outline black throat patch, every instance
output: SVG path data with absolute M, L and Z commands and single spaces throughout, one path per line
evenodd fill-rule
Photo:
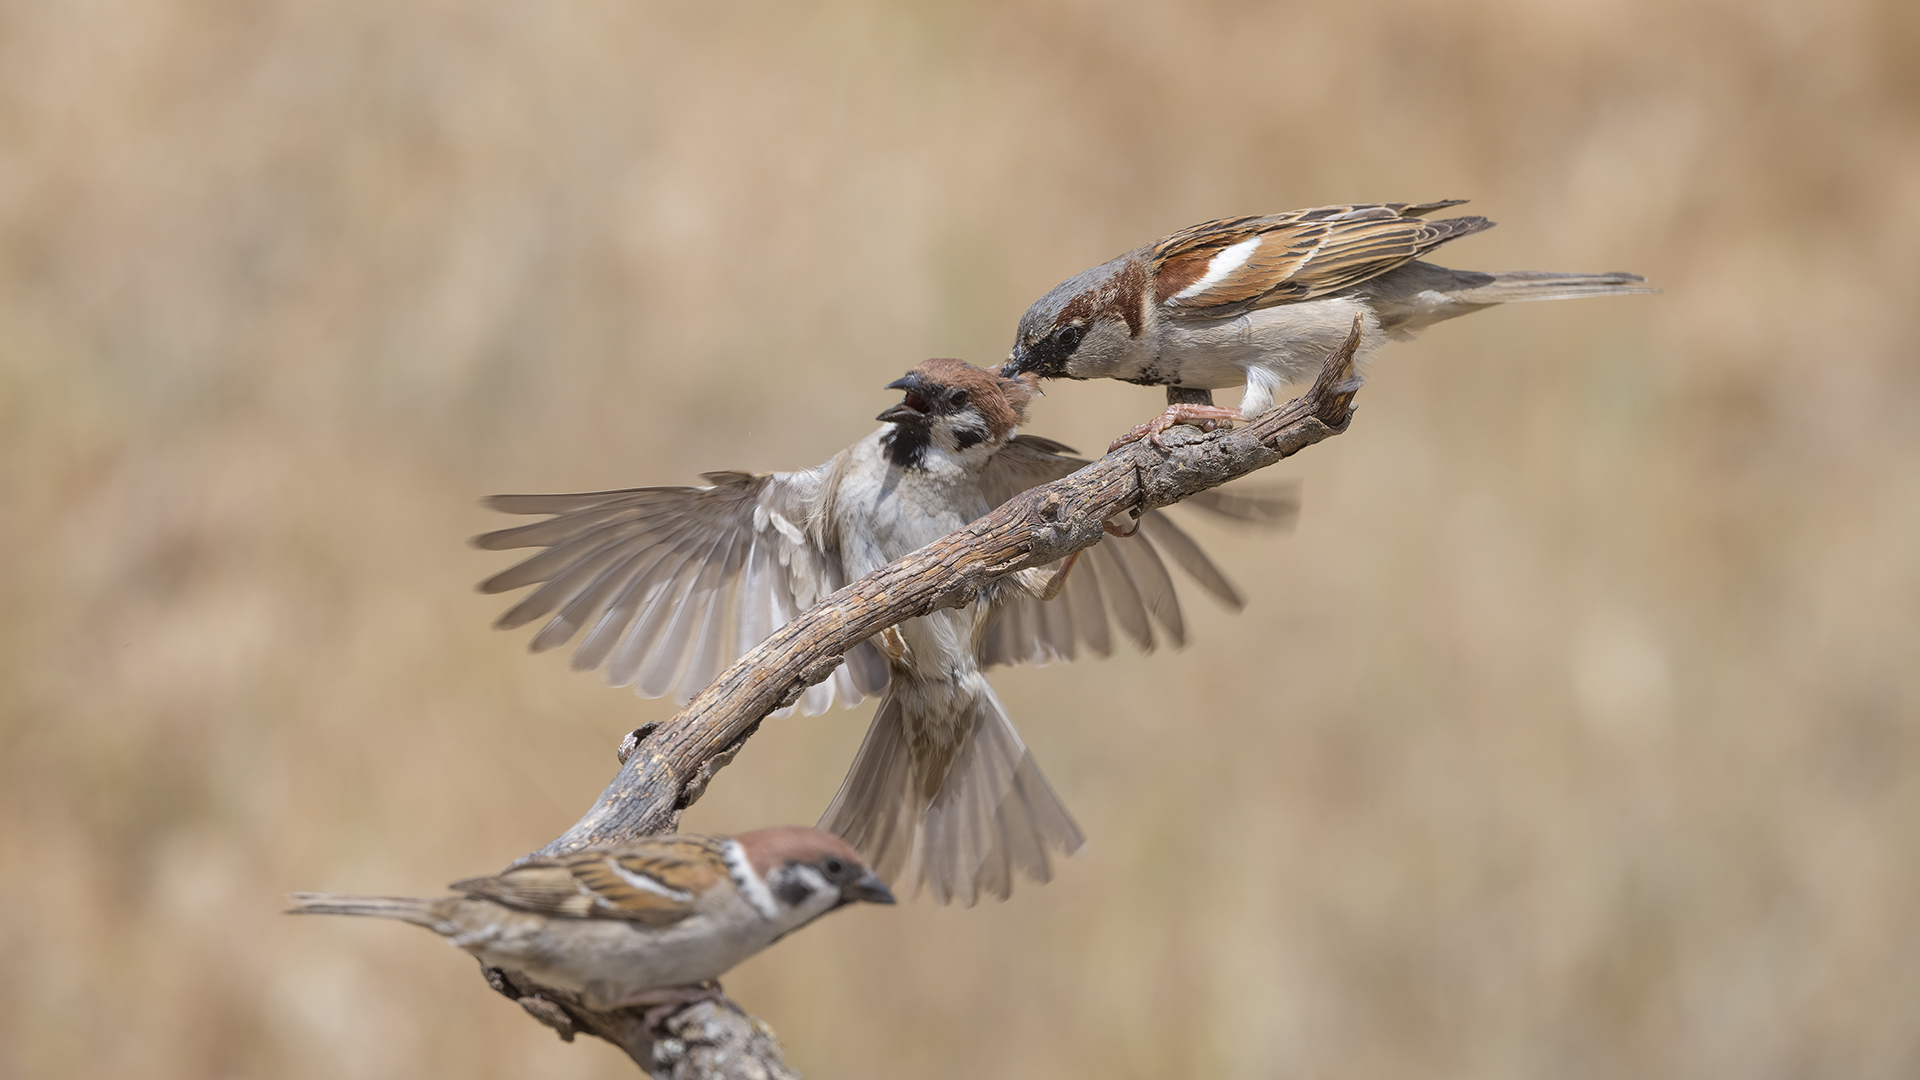
M 882 444 L 891 463 L 901 469 L 917 470 L 923 466 L 924 459 L 931 442 L 930 428 L 923 422 L 909 422 L 895 421 L 892 430 L 882 437 Z

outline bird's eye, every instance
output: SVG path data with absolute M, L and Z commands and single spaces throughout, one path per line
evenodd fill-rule
M 1054 346 L 1062 355 L 1069 354 L 1078 346 L 1085 334 L 1084 328 L 1076 324 L 1068 324 L 1057 329 L 1052 336 L 1052 342 Z
M 823 863 L 823 867 L 830 876 L 838 876 L 843 873 L 845 866 L 843 862 L 836 858 L 829 858 Z
M 951 400 L 952 405 L 955 409 L 967 407 L 969 399 L 969 393 L 964 389 L 956 389 L 953 394 Z

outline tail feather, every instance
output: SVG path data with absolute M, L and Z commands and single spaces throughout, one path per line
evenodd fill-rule
M 1544 272 L 1501 272 L 1488 275 L 1492 280 L 1488 283 L 1449 291 L 1448 296 L 1455 304 L 1485 304 L 1569 299 L 1606 295 L 1656 293 L 1661 290 L 1644 286 L 1644 277 L 1624 272 L 1588 274 Z
M 367 896 L 314 892 L 296 892 L 288 894 L 287 900 L 293 905 L 285 911 L 289 914 L 328 914 L 370 916 L 398 919 L 445 933 L 443 919 L 435 910 L 436 901 L 418 898 Z
M 1356 287 L 1355 292 L 1368 298 L 1384 332 L 1402 339 L 1432 324 L 1478 310 L 1492 304 L 1566 299 L 1619 294 L 1656 293 L 1660 290 L 1644 286 L 1642 276 L 1623 272 L 1590 274 L 1522 271 L 1493 273 L 1457 270 L 1415 260 Z
M 1050 848 L 1073 855 L 1085 847 L 1084 836 L 1044 777 L 990 687 L 972 705 L 969 734 L 930 800 L 905 735 L 904 711 L 896 694 L 887 694 L 847 778 L 819 824 L 859 849 L 880 876 L 891 883 L 905 871 L 940 904 L 956 901 L 971 906 L 982 894 L 1004 899 L 1011 893 L 1016 874 L 1042 884 L 1051 879 Z
M 840 836 L 863 854 L 876 874 L 889 883 L 897 882 L 912 850 L 916 825 L 921 818 L 924 802 L 918 793 L 899 694 L 887 693 L 883 698 L 847 776 L 818 826 Z

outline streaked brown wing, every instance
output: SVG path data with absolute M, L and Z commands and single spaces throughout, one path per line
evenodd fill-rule
M 668 837 L 614 849 L 587 849 L 556 859 L 534 860 L 494 876 L 455 883 L 451 888 L 472 896 L 485 897 L 515 908 L 547 914 L 584 918 L 615 918 L 661 926 L 691 915 L 701 895 L 718 883 L 725 872 L 716 837 Z
M 494 900 L 510 907 L 544 914 L 586 918 L 595 914 L 591 895 L 581 890 L 571 872 L 562 865 L 543 860 L 516 867 L 492 877 L 469 879 L 453 883 L 449 888 L 467 895 Z
M 1184 620 L 1167 561 L 1171 560 L 1209 592 L 1236 610 L 1244 604 L 1239 593 L 1201 548 L 1162 511 L 1145 514 L 1135 535 L 1124 538 L 1109 536 L 1083 553 L 1068 577 L 1064 592 L 1048 603 L 1021 594 L 1006 600 L 980 642 L 981 661 L 988 664 L 1042 663 L 1072 659 L 1081 647 L 1099 656 L 1111 655 L 1112 626 L 1146 652 L 1157 646 L 1156 626 L 1175 647 L 1185 644 Z M 1027 488 L 1065 477 L 1088 463 L 1059 442 L 1022 434 L 996 455 L 982 476 L 982 487 L 989 501 L 996 506 Z M 1298 501 L 1291 491 L 1276 493 L 1209 491 L 1182 502 L 1237 521 L 1264 524 L 1290 523 Z
M 1428 221 L 1420 215 L 1461 202 L 1451 200 L 1424 204 L 1361 204 L 1313 208 L 1264 217 L 1243 217 L 1203 223 L 1167 237 L 1154 250 L 1162 265 L 1157 278 L 1159 301 L 1167 307 L 1208 317 L 1322 296 L 1365 281 L 1402 265 L 1445 241 L 1492 227 L 1484 217 L 1460 217 Z
M 663 487 L 574 494 L 495 496 L 487 504 L 508 513 L 554 515 L 544 521 L 480 535 L 473 544 L 486 549 L 537 547 L 545 549 L 480 584 L 489 594 L 538 585 L 495 624 L 505 630 L 546 618 L 529 645 L 536 652 L 558 647 L 585 630 L 571 660 L 575 670 L 604 669 L 609 684 L 632 687 L 643 696 L 688 701 L 729 665 L 782 624 L 844 583 L 838 552 L 823 550 L 806 527 L 821 497 L 826 466 L 804 472 L 761 475 L 732 472 L 706 474 L 711 487 Z M 799 705 L 809 715 L 825 711 L 836 696 L 848 707 L 885 686 L 887 668 L 872 646 L 861 645 L 831 679 L 808 690 Z

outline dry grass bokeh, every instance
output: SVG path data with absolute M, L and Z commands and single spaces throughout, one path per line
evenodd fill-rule
M 469 960 L 411 927 L 277 915 L 287 889 L 420 892 L 497 868 L 564 829 L 611 774 L 620 733 L 673 708 L 608 689 L 487 626 L 503 605 L 470 589 L 505 562 L 461 542 L 499 524 L 477 495 L 689 482 L 700 470 L 810 465 L 868 430 L 890 379 L 928 354 L 997 361 L 1025 304 L 1068 274 L 1192 221 L 1340 201 L 1466 197 L 1503 226 L 1444 249 L 1442 262 L 1479 269 L 1638 270 L 1665 295 L 1513 307 L 1450 323 L 1381 354 L 1352 431 L 1273 470 L 1305 482 L 1302 526 L 1284 538 L 1194 527 L 1252 597 L 1238 618 L 1196 601 L 1196 645 L 1183 653 L 1001 673 L 995 682 L 1093 844 L 1054 884 L 972 911 L 918 905 L 838 914 L 741 968 L 728 987 L 781 1032 L 795 1065 L 815 1077 L 1902 1077 L 1920 1074 L 1920 73 L 1920 10 L 1908 0 L 1099 4 L 1076 0 L 994 5 L 24 0 L 0 4 L 0 597 L 0 1077 L 634 1076 L 612 1047 L 562 1044 L 484 986 Z M 864 728 L 866 711 L 769 723 L 687 819 L 713 831 L 816 817 Z M 1037 405 L 1033 430 L 1090 449 L 1159 407 L 1157 390 L 1063 383 Z

